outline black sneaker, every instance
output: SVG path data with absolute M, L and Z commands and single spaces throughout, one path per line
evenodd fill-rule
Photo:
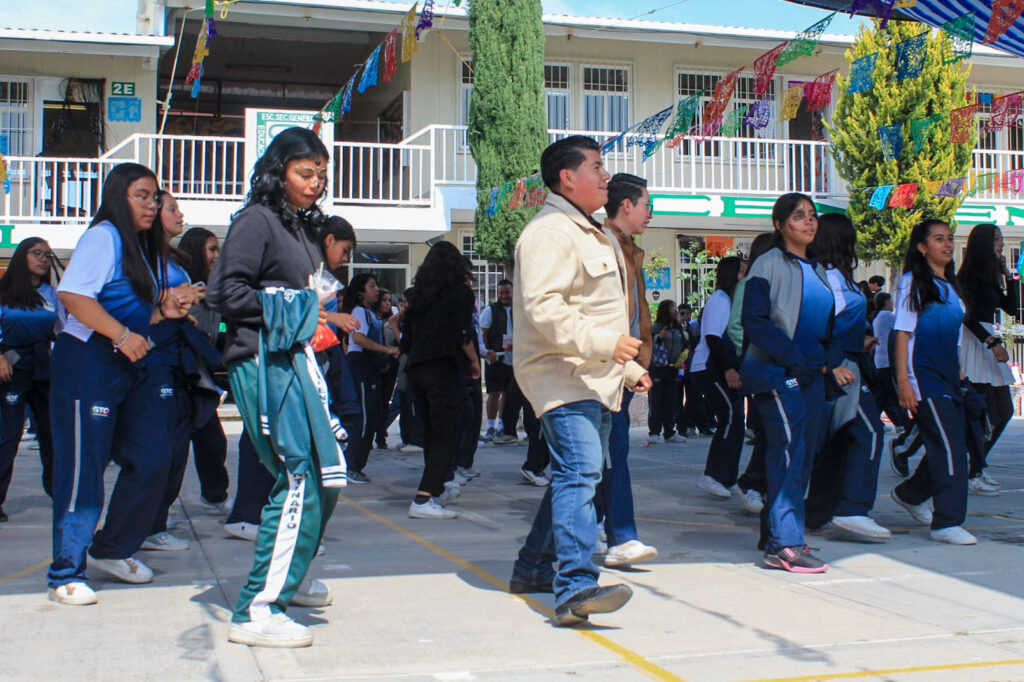
M 896 474 L 902 478 L 906 478 L 910 476 L 909 465 L 909 456 L 897 453 L 895 449 L 895 445 L 899 444 L 897 438 L 889 441 L 888 447 L 891 467 Z
M 349 483 L 366 484 L 370 483 L 372 479 L 360 471 L 349 470 L 347 473 L 347 479 Z
M 579 624 L 587 621 L 590 614 L 595 613 L 609 613 L 617 610 L 627 603 L 634 593 L 628 585 L 615 585 L 603 587 L 597 586 L 581 591 L 556 608 L 553 620 L 554 624 L 560 626 L 569 626 Z
M 0 507 L 0 522 L 8 522 L 9 518 L 7 514 Z
M 546 579 L 540 578 L 528 578 L 524 576 L 513 575 L 509 583 L 509 591 L 514 594 L 545 593 L 553 593 L 552 577 Z
M 795 573 L 824 573 L 828 568 L 828 564 L 812 554 L 809 547 L 805 546 L 798 547 L 784 547 L 777 550 L 765 552 L 763 560 L 766 567 L 776 569 L 784 570 Z

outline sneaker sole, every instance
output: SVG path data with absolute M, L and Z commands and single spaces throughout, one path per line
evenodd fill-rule
M 232 626 L 229 632 L 228 640 L 233 643 L 270 648 L 304 648 L 312 645 L 313 637 L 311 633 L 303 637 L 278 637 L 263 635 Z
M 457 514 L 453 511 L 451 515 L 437 515 L 419 514 L 415 514 L 409 511 L 408 516 L 411 518 L 432 520 L 430 519 L 443 520 L 449 520 L 457 518 Z
M 331 605 L 334 600 L 333 594 L 328 594 L 323 597 L 317 597 L 306 595 L 301 595 L 296 593 L 288 605 L 309 608 L 323 607 Z
M 126 583 L 133 584 L 147 584 L 153 582 L 153 577 L 140 578 L 131 574 L 126 575 L 107 569 L 95 564 L 95 560 L 89 564 L 91 567 L 101 571 Z
M 794 566 L 780 559 L 770 560 L 765 558 L 763 562 L 766 568 L 778 570 L 784 570 L 788 572 L 803 574 L 813 574 L 826 572 L 829 568 L 828 563 L 819 568 L 809 568 Z
M 225 533 L 230 537 L 248 541 L 252 542 L 256 541 L 258 537 L 258 533 L 254 536 L 250 536 L 243 533 L 235 532 L 229 530 L 225 530 Z
M 891 537 L 891 533 L 885 536 L 872 534 L 847 528 L 833 523 L 835 530 L 829 535 L 834 539 L 874 544 L 887 542 Z
M 632 589 L 624 585 L 620 585 L 614 590 L 595 598 L 588 600 L 571 612 L 574 616 L 585 619 L 591 614 L 608 613 L 616 611 L 626 604 L 631 598 L 633 594 Z
M 890 493 L 890 498 L 906 511 L 916 523 L 922 526 L 930 526 L 932 519 L 919 519 L 912 510 L 913 506 L 900 499 L 896 493 L 894 488 Z
M 716 499 L 723 500 L 729 499 L 733 496 L 731 493 L 725 494 L 719 492 L 713 491 L 703 486 L 698 484 L 698 489 L 710 496 Z
M 55 602 L 65 605 L 74 606 L 81 606 L 92 605 L 98 603 L 98 599 L 95 594 L 90 597 L 85 598 L 67 597 L 61 597 L 56 594 L 56 589 L 50 588 L 47 593 L 48 599 Z
M 140 549 L 147 551 L 165 551 L 169 552 L 182 551 L 187 551 L 191 546 L 187 544 L 184 546 L 175 546 L 175 547 L 152 544 L 144 542 Z
M 620 560 L 611 558 L 606 555 L 603 563 L 604 566 L 612 568 L 627 567 L 632 565 L 651 561 L 657 558 L 659 552 L 654 548 L 650 548 L 634 556 L 627 559 Z

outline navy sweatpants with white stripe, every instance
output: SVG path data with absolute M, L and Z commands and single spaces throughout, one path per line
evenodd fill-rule
M 120 559 L 132 556 L 150 533 L 166 483 L 171 460 L 158 377 L 145 365 L 131 362 L 114 351 L 109 340 L 94 333 L 86 343 L 68 334 L 60 334 L 53 349 L 50 407 L 54 446 L 53 511 L 53 558 L 48 575 L 49 587 L 86 580 L 86 551 L 95 558 Z M 111 458 L 120 468 L 102 530 L 94 533 L 104 504 L 103 472 Z
M 813 529 L 821 527 L 835 516 L 866 516 L 872 508 L 876 497 L 879 468 L 884 441 L 884 431 L 875 399 L 867 384 L 862 384 L 859 391 L 859 403 L 855 417 L 829 438 L 813 468 L 806 503 L 806 526 Z
M 830 403 L 825 400 L 823 378 L 813 378 L 803 387 L 797 385 L 795 380 L 785 388 L 753 396 L 766 434 L 765 469 L 767 484 L 767 499 L 761 513 L 761 536 L 757 548 L 772 551 L 785 547 L 799 547 L 804 545 L 804 497 L 815 453 L 822 447 L 827 430 Z
M 931 528 L 935 530 L 962 525 L 966 517 L 967 505 L 967 489 L 968 455 L 965 435 L 963 406 L 959 396 L 942 395 L 919 400 L 915 422 L 925 446 L 925 454 L 913 475 L 896 488 L 896 493 L 903 501 L 915 505 L 921 504 L 932 497 L 934 510 Z

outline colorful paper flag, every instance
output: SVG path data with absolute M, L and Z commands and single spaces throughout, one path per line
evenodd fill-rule
M 930 196 L 935 196 L 939 190 L 943 183 L 943 181 L 939 180 L 933 181 L 924 181 L 925 193 Z
M 787 89 L 784 94 L 782 107 L 779 115 L 779 119 L 785 121 L 793 119 L 797 114 L 803 100 L 804 92 L 802 84 L 797 84 Z
M 1024 11 L 1024 0 L 991 0 L 991 13 L 983 42 L 988 43 L 995 42 L 1014 24 Z
M 722 124 L 724 114 L 733 95 L 737 79 L 745 68 L 741 67 L 722 78 L 715 86 L 712 93 L 712 98 L 704 110 L 702 119 L 702 134 L 707 137 L 711 137 L 717 134 Z
M 909 209 L 913 207 L 918 191 L 918 183 L 906 183 L 900 185 L 893 191 L 888 204 L 891 207 L 899 207 Z
M 807 101 L 806 108 L 807 111 L 815 111 L 823 109 L 828 106 L 831 101 L 832 91 L 832 87 L 839 70 L 834 70 L 818 76 L 811 82 L 804 84 L 804 93 Z
M 671 106 L 645 119 L 631 128 L 631 133 L 628 138 L 626 144 L 627 149 L 634 146 L 646 145 L 652 140 L 665 138 L 660 133 L 661 129 L 665 122 L 672 113 L 673 107 Z
M 916 119 L 911 121 L 913 144 L 914 142 L 914 153 L 919 154 L 927 139 L 928 132 L 931 126 L 943 118 L 943 114 L 936 114 L 931 116 L 920 119 Z
M 361 95 L 367 88 L 377 85 L 378 59 L 383 44 L 376 47 L 371 55 L 363 65 L 363 74 L 358 86 L 358 91 Z
M 421 36 L 421 32 L 428 30 L 433 27 L 433 16 L 434 0 L 424 0 L 423 8 L 420 13 L 420 17 L 415 29 L 415 35 L 418 41 Z
M 884 160 L 895 160 L 900 154 L 902 147 L 902 123 L 896 123 L 878 127 L 878 133 L 881 143 Z
M 744 125 L 748 126 L 756 130 L 761 130 L 767 128 L 771 120 L 772 106 L 772 98 L 763 98 L 753 103 L 747 111 L 744 120 Z
M 943 60 L 946 65 L 970 57 L 972 53 L 975 31 L 975 13 L 973 10 L 961 16 L 938 26 L 945 36 L 943 43 Z
M 353 89 L 354 89 L 356 79 L 359 74 L 360 66 L 347 82 L 343 92 L 338 120 L 351 110 Z
M 384 42 L 384 60 L 385 64 L 384 75 L 384 82 L 389 83 L 397 68 L 396 59 L 397 31 L 397 26 L 388 34 Z
M 747 113 L 751 105 L 744 105 L 732 109 L 726 116 L 719 132 L 720 136 L 727 137 L 735 136 L 743 125 Z
M 788 44 L 788 41 L 779 45 L 755 59 L 753 66 L 755 74 L 754 93 L 754 97 L 763 97 L 767 95 L 771 92 L 771 82 L 774 75 L 779 57 Z
M 804 30 L 793 39 L 780 54 L 776 66 L 782 66 L 804 56 L 809 56 L 813 54 L 820 37 L 836 15 L 836 11 Z
M 497 202 L 499 190 L 496 186 L 489 189 L 489 197 L 487 206 L 485 211 L 488 215 L 493 216 L 497 213 Z
M 1004 173 L 1001 181 L 1000 188 L 1003 192 L 1010 193 L 1020 193 L 1022 190 L 1022 184 L 1024 184 L 1024 169 L 1016 169 Z
M 1024 95 L 1024 91 L 1021 91 L 994 98 L 992 105 L 991 115 L 988 123 L 985 128 L 989 131 L 997 130 L 1015 125 L 1022 109 L 1022 95 Z
M 885 185 L 876 187 L 869 202 L 870 206 L 878 210 L 885 208 L 888 197 L 893 189 L 894 185 Z
M 701 91 L 693 94 L 678 102 L 675 115 L 666 132 L 667 148 L 675 148 L 690 131 L 700 105 L 700 100 L 707 92 L 706 88 Z
M 982 192 L 990 189 L 998 182 L 999 172 L 993 172 L 981 173 L 973 172 L 969 175 L 970 179 L 968 193 L 970 197 Z
M 967 179 L 965 176 L 964 177 L 946 180 L 935 194 L 936 197 L 945 198 L 952 198 L 958 196 L 962 191 Z
M 972 104 L 967 106 L 954 109 L 950 113 L 951 142 L 955 144 L 966 144 L 970 143 L 971 132 L 974 124 L 974 118 L 977 113 L 979 108 L 979 104 Z
M 418 49 L 418 43 L 416 39 L 416 18 L 418 3 L 417 1 L 405 16 L 400 24 L 400 28 L 402 35 L 402 47 L 401 62 L 405 63 L 411 60 L 412 56 Z
M 516 186 L 508 205 L 509 209 L 514 210 L 521 207 L 526 196 L 527 191 L 525 183 L 521 179 L 516 181 Z
M 897 68 L 896 78 L 897 82 L 910 78 L 916 78 L 922 71 L 927 53 L 927 44 L 926 39 L 931 29 L 929 29 L 914 37 L 903 41 L 897 44 Z
M 850 94 L 859 94 L 872 89 L 874 70 L 879 54 L 876 52 L 860 58 L 852 62 L 847 92 Z

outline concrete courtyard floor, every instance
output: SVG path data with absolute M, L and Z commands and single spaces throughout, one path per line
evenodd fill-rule
M 45 599 L 45 572 L 50 552 L 50 509 L 39 485 L 39 459 L 24 441 L 16 462 L 12 489 L 4 508 L 12 518 L 0 530 L 0 680 L 311 680 L 374 679 L 417 680 L 682 680 L 716 682 L 785 682 L 847 679 L 942 682 L 1024 679 L 1024 422 L 1014 420 L 991 457 L 992 473 L 1005 488 L 1000 497 L 971 497 L 967 527 L 980 538 L 975 548 L 934 544 L 887 495 L 897 479 L 884 461 L 874 518 L 895 532 L 888 545 L 864 545 L 808 537 L 832 566 L 825 575 L 802 576 L 762 569 L 755 549 L 757 520 L 743 513 L 739 500 L 715 501 L 696 489 L 709 439 L 644 447 L 645 428 L 633 428 L 631 464 L 640 537 L 660 550 L 658 560 L 627 571 L 605 570 L 602 582 L 628 582 L 636 596 L 621 612 L 595 617 L 586 628 L 558 629 L 550 626 L 552 595 L 512 596 L 504 590 L 512 562 L 543 492 L 518 481 L 525 448 L 489 446 L 479 450 L 476 467 L 483 473 L 456 501 L 461 517 L 453 521 L 413 520 L 405 514 L 422 465 L 421 457 L 374 450 L 367 471 L 374 483 L 346 488 L 327 533 L 326 552 L 311 569 L 334 589 L 336 603 L 324 609 L 291 609 L 290 614 L 313 629 L 315 645 L 301 650 L 252 649 L 226 642 L 230 610 L 251 563 L 252 544 L 225 536 L 222 517 L 199 505 L 197 480 L 190 464 L 180 501 L 171 509 L 192 549 L 176 553 L 140 552 L 157 574 L 152 585 L 134 586 L 92 574 L 101 603 L 88 607 L 63 607 Z M 229 469 L 234 472 L 238 422 L 230 422 Z

